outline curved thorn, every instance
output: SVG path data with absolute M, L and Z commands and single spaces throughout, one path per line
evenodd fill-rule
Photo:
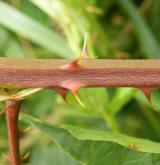
M 148 101 L 152 104 L 151 97 L 151 95 L 153 91 L 155 88 L 147 87 L 149 88 L 140 88 L 141 90 L 144 94 Z
M 75 93 L 72 92 L 72 93 L 75 97 L 78 103 L 85 109 L 86 107 L 79 97 L 77 93 L 73 92 Z
M 6 107 L 4 110 L 0 111 L 0 116 L 4 114 L 6 111 Z
M 60 95 L 65 102 L 67 102 L 67 96 L 68 90 L 64 88 L 60 87 L 53 87 L 55 88 L 51 88 Z
M 26 129 L 20 130 L 24 133 L 25 133 L 31 130 L 32 126 L 29 126 L 25 128 Z
M 156 110 L 153 104 L 152 105 L 151 95 L 153 91 L 155 88 L 151 87 L 147 87 L 149 88 L 140 88 L 143 93 L 147 99 L 151 106 L 153 110 Z
M 2 157 L 8 161 L 9 161 L 9 157 L 4 153 L 1 151 L 0 150 L 0 155 L 2 155 Z
M 71 92 L 75 97 L 79 104 L 84 108 L 85 108 L 85 106 L 81 100 L 80 99 L 78 95 L 77 94 L 77 90 L 78 92 L 79 88 L 86 86 L 85 85 L 81 83 L 72 81 L 66 81 L 62 83 L 61 86 L 62 88 L 66 89 L 66 90 Z
M 79 88 L 86 86 L 80 82 L 73 81 L 71 80 L 67 80 L 69 81 L 65 81 L 60 84 L 60 87 L 64 88 L 72 92 L 72 93 L 76 93 L 77 92 Z
M 31 126 L 26 127 L 28 128 L 23 129 L 19 129 L 19 136 L 20 138 L 24 136 L 25 136 L 25 135 L 29 130 L 30 132 Z
M 30 155 L 30 152 L 31 151 L 27 152 L 20 158 L 23 163 L 27 162 Z
M 5 108 L 1 111 L 0 112 L 0 116 L 4 114 L 6 111 L 8 107 L 9 109 L 9 106 L 12 106 L 10 105 L 9 104 L 7 108 Z

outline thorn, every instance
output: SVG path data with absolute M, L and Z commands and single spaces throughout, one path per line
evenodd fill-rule
M 81 59 L 85 58 L 89 58 L 88 54 L 87 43 L 87 32 L 85 32 L 84 41 L 84 42 L 81 55 L 80 58 L 83 58 Z
M 19 137 L 23 137 L 29 130 L 30 132 L 31 126 L 28 126 L 28 127 L 24 129 L 20 129 L 19 132 Z
M 52 88 L 53 90 L 59 94 L 60 94 L 60 95 L 65 102 L 67 103 L 67 97 L 66 96 L 68 92 L 68 90 L 64 88 L 60 87 L 56 87 Z
M 66 64 L 62 66 L 61 65 L 61 69 L 70 70 L 75 70 L 83 68 L 84 67 L 80 66 L 78 62 L 80 61 L 76 59 L 72 61 L 67 64 Z M 81 59 L 86 58 L 91 58 L 88 56 L 87 45 L 87 31 L 85 34 L 83 48 L 82 47 L 82 52 L 80 56 Z
M 0 153 L 4 159 L 7 159 L 5 160 L 9 161 L 9 155 L 8 157 L 5 153 L 4 154 L 1 150 Z
M 151 87 L 146 87 L 148 88 L 140 88 L 141 90 L 144 94 L 147 99 L 151 105 L 154 111 L 155 110 L 156 110 L 153 104 L 152 105 L 151 95 L 153 91 L 155 88 Z
M 61 65 L 61 69 L 70 70 L 75 70 L 83 68 L 78 64 L 78 60 L 74 60 L 69 63 L 62 66 Z
M 24 129 L 22 131 L 25 133 L 31 130 L 31 128 L 33 127 L 29 126 Z
M 141 90 L 144 94 L 149 102 L 152 104 L 151 97 L 152 91 L 155 89 L 153 88 L 150 87 L 146 88 L 140 88 Z
M 73 93 L 75 92 L 76 93 L 78 89 L 85 86 L 85 85 L 79 82 L 71 81 L 73 80 L 67 80 L 69 81 L 64 81 L 64 82 L 60 84 L 60 87 L 67 89 Z
M 29 156 L 30 156 L 30 152 L 25 153 L 21 158 L 20 158 L 22 163 L 24 163 L 28 162 Z
M 75 97 L 78 103 L 85 109 L 86 107 L 82 101 L 80 99 L 77 93 L 72 93 Z
M 20 158 L 20 159 L 22 163 L 26 163 L 27 162 L 30 155 L 30 152 L 28 152 L 24 154 L 25 155 Z M 4 159 L 5 159 L 10 162 L 11 160 L 10 156 L 9 156 L 4 153 L 0 151 L 0 153 Z
M 4 114 L 5 113 L 7 109 L 5 108 L 4 110 L 0 111 L 0 116 Z
M 0 112 L 0 116 L 4 114 L 8 108 L 12 107 L 13 104 L 11 103 L 9 104 L 8 104 L 6 108 L 5 108 L 1 111 Z
M 79 88 L 84 87 L 84 84 L 76 82 L 70 81 L 67 81 L 63 82 L 60 86 L 68 91 L 69 91 L 73 94 L 80 105 L 84 108 L 85 108 L 85 106 L 81 100 L 80 99 L 77 93 L 77 90 L 78 92 Z

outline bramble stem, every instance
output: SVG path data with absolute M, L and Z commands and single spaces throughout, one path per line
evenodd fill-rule
M 64 66 L 72 61 L 71 60 L 55 59 L 22 59 L 4 58 L 0 58 L 0 85 L 7 85 L 5 84 L 27 88 L 31 88 L 29 87 L 37 88 L 41 87 L 46 88 L 50 88 L 59 85 L 65 81 L 79 82 L 85 85 L 82 87 L 123 87 L 121 86 L 130 87 L 160 87 L 160 60 L 120 60 L 82 59 L 79 60 L 78 63 L 81 67 L 78 69 L 63 69 L 63 65 Z
M 9 159 L 12 165 L 18 165 L 22 164 L 20 163 L 20 159 L 19 142 L 19 134 L 18 123 L 18 119 L 20 107 L 20 102 L 18 101 L 13 101 L 9 100 L 7 101 L 6 102 L 6 116 L 8 131 L 9 147 L 9 153 L 10 151 Z

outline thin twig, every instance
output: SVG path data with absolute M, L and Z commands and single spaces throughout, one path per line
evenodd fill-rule
M 20 102 L 18 101 L 13 101 L 10 100 L 6 101 L 6 115 L 8 131 L 9 144 L 9 148 L 10 152 L 9 159 L 12 165 L 19 165 L 21 164 L 20 161 L 19 143 L 19 134 L 18 123 L 18 119 L 20 107 Z

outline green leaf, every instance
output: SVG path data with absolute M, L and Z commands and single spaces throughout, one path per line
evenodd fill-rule
M 12 39 L 11 38 L 7 44 L 6 49 L 4 50 L 4 54 L 7 58 L 8 57 L 23 58 L 29 56 L 27 53 L 16 40 Z
M 52 52 L 53 54 L 54 52 L 56 56 L 68 58 L 71 57 L 73 55 L 67 46 L 67 44 L 65 40 L 58 34 L 47 27 L 43 26 L 43 25 L 22 13 L 11 7 L 5 3 L 1 1 L 0 4 L 0 24 L 12 31 L 27 38 L 33 42 Z
M 57 95 L 52 92 L 54 91 L 50 90 L 45 89 L 40 92 L 38 92 L 34 95 L 31 96 L 33 97 L 29 97 L 26 101 L 26 105 L 28 106 L 24 107 L 30 110 L 30 115 L 34 116 L 38 118 L 39 118 L 43 116 L 43 117 L 49 114 L 51 115 L 55 112 L 54 111 L 56 108 Z
M 150 15 L 147 17 L 149 17 L 148 20 L 152 28 L 152 30 L 156 36 L 159 41 L 160 44 L 160 35 L 159 31 L 160 27 L 160 22 L 159 20 L 160 14 L 159 10 L 160 12 L 160 1 L 156 0 L 158 1 L 153 1 L 151 7 L 150 11 Z
M 4 28 L 0 26 L 0 52 L 2 51 L 1 55 L 0 56 L 13 57 L 23 58 L 28 56 L 29 57 L 32 55 L 27 53 L 27 52 L 13 36 L 12 38 L 12 35 Z
M 28 165 L 51 165 L 51 161 L 53 165 L 79 165 L 79 163 L 78 163 L 72 158 L 68 156 L 65 152 L 58 148 L 52 145 L 46 145 L 42 144 L 44 145 L 39 145 L 33 148 L 30 160 Z
M 158 165 L 160 162 L 160 144 L 152 141 L 131 137 L 121 134 L 107 132 L 101 131 L 94 131 L 66 125 L 59 127 L 49 124 L 45 123 L 34 118 L 26 115 L 21 115 L 21 119 L 33 125 L 44 133 L 48 135 L 51 139 L 63 148 L 67 153 L 71 154 L 74 158 L 83 163 L 87 165 L 94 165 L 101 164 L 106 165 L 110 164 L 115 165 L 138 165 L 136 164 L 145 165 Z
M 5 49 L 7 43 L 9 39 L 9 38 L 8 34 L 4 28 L 0 27 L 0 51 L 4 49 Z
M 160 47 L 155 37 L 152 33 L 150 29 L 143 19 L 142 19 L 131 0 L 117 0 L 117 2 L 119 5 L 128 16 L 133 24 L 135 32 L 136 32 L 137 38 L 139 41 L 141 47 L 143 51 L 148 58 L 160 58 L 159 54 L 160 50 Z
M 78 92 L 79 96 L 85 107 L 85 109 L 80 106 L 77 102 L 73 95 L 69 95 L 68 100 L 68 101 L 74 108 L 75 109 L 80 110 L 85 112 L 83 113 L 90 112 L 90 114 L 96 114 L 96 115 L 101 117 L 106 123 L 108 127 L 115 131 L 119 130 L 116 122 L 114 118 L 114 116 L 110 115 L 107 111 L 107 105 L 109 104 L 108 99 L 108 94 L 106 89 L 104 88 L 87 88 L 83 89 L 82 89 Z

